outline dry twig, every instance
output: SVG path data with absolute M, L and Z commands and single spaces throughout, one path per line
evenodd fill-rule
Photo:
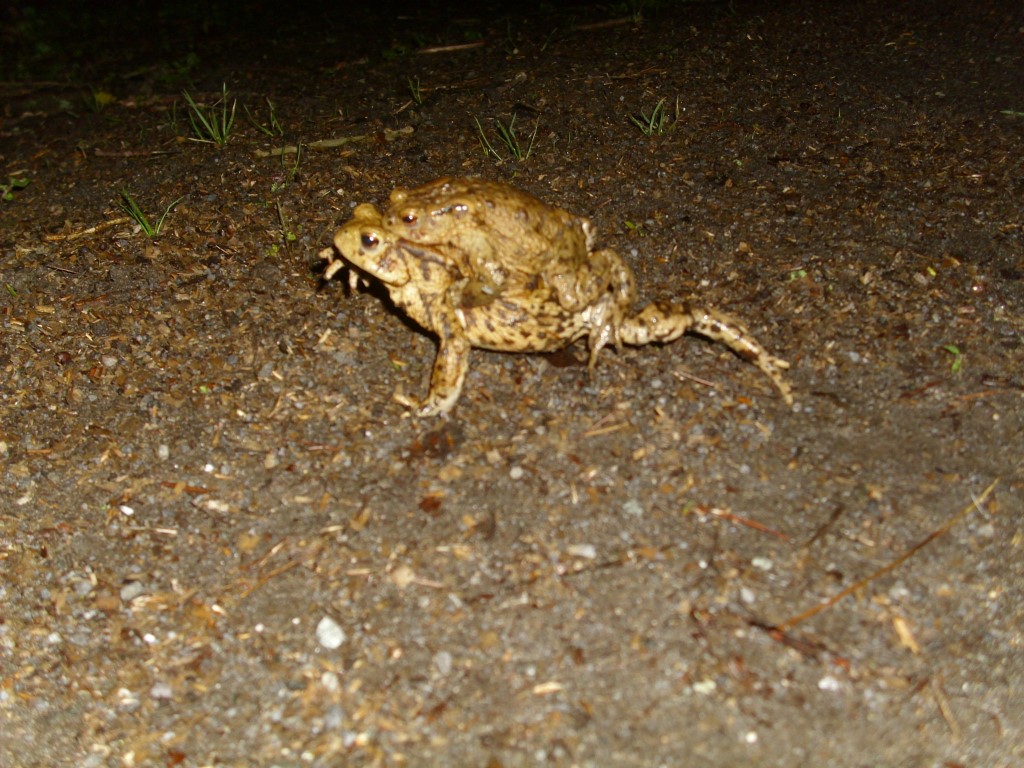
M 925 538 L 888 564 L 846 588 L 827 600 L 809 609 L 774 626 L 773 629 L 784 632 L 829 608 L 848 596 L 895 569 L 935 539 L 947 532 L 973 509 L 980 509 L 1000 480 L 996 477 L 977 499 L 972 498 L 972 502 Z
M 329 149 L 363 141 L 369 141 L 381 134 L 385 141 L 392 141 L 403 136 L 411 134 L 414 130 L 410 125 L 399 129 L 385 129 L 382 134 L 373 133 L 332 139 L 327 139 L 301 144 L 303 149 Z M 258 157 L 264 158 L 269 157 L 278 157 L 288 154 L 295 154 L 299 152 L 299 145 L 288 145 L 268 150 L 255 150 L 254 154 Z
M 51 234 L 44 235 L 43 240 L 47 242 L 59 242 L 72 240 L 99 232 L 105 229 L 132 221 L 127 217 L 121 217 L 109 220 L 88 228 L 74 232 Z

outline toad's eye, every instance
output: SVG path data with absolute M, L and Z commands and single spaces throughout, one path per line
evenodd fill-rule
M 406 213 L 402 216 L 402 220 L 405 224 L 412 225 L 417 221 L 418 217 L 415 213 L 410 211 Z
M 375 234 L 369 233 L 364 233 L 361 237 L 361 243 L 364 249 L 369 250 L 375 249 L 379 243 L 379 239 Z

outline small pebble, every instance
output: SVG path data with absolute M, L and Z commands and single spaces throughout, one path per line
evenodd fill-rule
M 137 598 L 144 593 L 145 589 L 144 585 L 141 582 L 134 581 L 124 584 L 120 590 L 119 595 L 122 602 L 127 603 Z
M 335 730 L 341 727 L 344 723 L 345 714 L 343 708 L 338 705 L 331 705 L 324 714 L 324 725 L 326 730 Z
M 451 671 L 453 664 L 453 656 L 447 651 L 438 651 L 433 658 L 433 664 L 438 673 L 446 677 Z
M 818 688 L 823 691 L 837 692 L 841 689 L 842 685 L 840 681 L 831 676 L 825 676 L 818 681 Z
M 315 632 L 318 643 L 324 648 L 331 650 L 336 649 L 342 645 L 346 639 L 346 634 L 342 628 L 336 621 L 326 616 L 321 619 L 316 628 Z
M 587 559 L 595 559 L 597 555 L 595 546 L 590 544 L 578 544 L 574 545 L 570 545 L 567 549 L 567 553 L 572 556 Z
M 170 685 L 165 682 L 158 682 L 151 687 L 150 692 L 151 698 L 158 700 L 169 700 L 173 698 L 173 691 Z
M 642 517 L 644 514 L 644 509 L 642 504 L 636 499 L 628 499 L 623 505 L 623 512 L 628 515 L 635 517 Z
M 129 712 L 137 710 L 140 705 L 140 699 L 132 692 L 125 688 L 119 688 L 116 693 L 119 709 Z
M 698 694 L 707 695 L 714 691 L 718 687 L 714 680 L 706 679 L 706 680 L 695 682 L 692 686 L 693 691 Z
M 340 690 L 341 685 L 339 676 L 334 671 L 324 671 L 321 676 L 321 684 L 328 692 L 336 692 Z

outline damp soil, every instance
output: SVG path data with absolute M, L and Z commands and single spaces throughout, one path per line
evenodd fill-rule
M 1024 13 L 1019 2 L 869 2 L 688 3 L 587 6 L 388 4 L 349 13 L 312 4 L 289 10 L 212 3 L 187 12 L 126 3 L 115 17 L 83 17 L 51 4 L 4 10 L 0 178 L 9 192 L 0 209 L 0 766 L 1024 766 Z M 321 252 L 358 202 L 384 203 L 390 190 L 456 174 L 504 181 L 595 221 L 601 246 L 616 249 L 635 270 L 642 300 L 686 300 L 737 315 L 771 352 L 790 361 L 795 404 L 789 409 L 760 372 L 722 347 L 692 336 L 661 346 L 606 351 L 590 376 L 582 343 L 554 356 L 475 352 L 462 400 L 447 418 L 415 419 L 393 395 L 425 392 L 436 341 L 402 318 L 378 291 L 322 279 Z M 224 147 L 197 141 L 182 91 L 208 109 L 226 90 L 237 117 Z M 123 190 L 162 231 L 151 239 L 122 210 Z M 513 121 L 523 159 L 512 158 L 497 131 Z

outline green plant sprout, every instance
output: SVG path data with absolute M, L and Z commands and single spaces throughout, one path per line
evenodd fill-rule
M 99 89 L 92 89 L 89 93 L 83 96 L 84 101 L 86 106 L 91 112 L 98 113 L 102 112 L 107 106 L 116 102 L 116 97 L 112 94 L 106 91 Z
M 414 103 L 418 106 L 422 106 L 423 102 L 423 96 L 420 82 L 418 77 L 408 78 L 407 84 L 410 95 Z
M 142 231 L 148 238 L 153 239 L 161 233 L 164 222 L 170 212 L 185 197 L 182 196 L 170 203 L 165 209 L 155 225 L 151 223 L 127 190 L 122 190 L 118 193 L 122 201 L 119 207 L 137 223 Z
M 412 48 L 408 45 L 397 41 L 392 43 L 390 47 L 384 49 L 381 53 L 382 58 L 386 61 L 395 61 L 409 56 L 412 52 Z
M 234 123 L 237 101 L 233 99 L 229 108 L 226 84 L 222 84 L 222 97 L 208 107 L 203 107 L 197 104 L 187 90 L 182 92 L 189 109 L 189 115 L 192 128 L 195 136 L 191 139 L 203 143 L 212 143 L 219 147 L 225 146 L 229 140 Z
M 286 171 L 286 178 L 279 178 L 274 180 L 271 185 L 271 191 L 275 194 L 285 189 L 288 184 L 294 181 L 298 174 L 303 152 L 303 145 L 300 143 L 296 145 L 294 154 L 295 156 L 294 162 L 289 166 L 286 162 L 286 155 L 282 152 L 280 156 L 282 169 Z
M 640 116 L 634 115 L 629 116 L 630 121 L 637 126 L 644 135 L 649 137 L 653 135 L 661 136 L 668 125 L 668 117 L 665 107 L 666 98 L 662 98 L 656 105 L 649 115 L 641 111 Z
M 276 201 L 276 205 L 280 226 L 282 241 L 286 247 L 291 243 L 297 240 L 297 235 L 290 227 L 283 210 L 280 201 Z
M 247 106 L 243 104 L 243 108 L 250 123 L 258 130 L 265 135 L 272 138 L 284 136 L 284 130 L 277 118 L 275 108 L 269 97 L 265 98 L 268 109 L 268 123 L 264 124 L 255 119 Z
M 514 112 L 507 126 L 495 117 L 496 129 L 500 143 L 504 145 L 509 152 L 509 156 L 516 161 L 525 161 L 531 154 L 539 127 L 539 116 L 525 151 L 514 129 L 516 115 Z M 479 139 L 486 154 L 492 156 L 500 162 L 505 160 L 488 139 L 478 118 L 474 118 L 477 126 Z
M 288 177 L 289 181 L 294 181 L 299 172 L 300 165 L 303 155 L 303 146 L 300 142 L 296 148 L 295 157 L 294 162 L 288 172 Z M 282 162 L 284 158 L 282 154 Z
M 0 199 L 6 202 L 11 202 L 14 198 L 14 191 L 23 189 L 30 184 L 30 179 L 22 175 L 25 171 L 19 171 L 8 175 L 7 182 L 0 181 Z
M 961 370 L 963 362 L 963 354 L 956 345 L 953 344 L 941 345 L 941 349 L 953 356 L 953 360 L 951 364 L 950 371 L 955 374 Z

